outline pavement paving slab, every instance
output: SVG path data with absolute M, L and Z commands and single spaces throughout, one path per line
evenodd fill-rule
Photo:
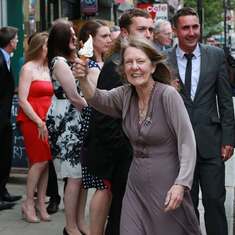
M 25 199 L 26 181 L 26 174 L 22 173 L 17 173 L 15 174 L 11 174 L 10 180 L 8 184 L 7 183 L 7 188 L 10 193 L 14 195 L 23 195 L 23 198 L 19 201 L 17 203 L 12 209 L 8 210 L 4 210 L 0 211 L 0 235 L 62 235 L 63 229 L 65 223 L 63 203 L 61 199 L 60 209 L 58 213 L 51 215 L 53 221 L 49 222 L 42 222 L 35 224 L 26 222 L 22 217 L 21 212 L 21 202 Z M 63 197 L 63 181 L 58 179 L 60 195 Z M 88 202 L 92 195 L 93 191 L 91 190 L 88 194 Z M 86 208 L 86 217 L 88 220 L 88 208 Z
M 63 200 L 61 200 L 60 209 L 58 213 L 52 215 L 52 222 L 42 222 L 35 224 L 29 223 L 22 219 L 21 210 L 21 202 L 25 199 L 26 181 L 27 171 L 21 172 L 17 172 L 12 174 L 11 175 L 9 182 L 7 186 L 9 192 L 14 195 L 23 195 L 23 198 L 19 201 L 17 203 L 12 209 L 0 211 L 0 235 L 62 235 L 63 228 L 65 224 L 64 212 L 63 205 Z M 86 220 L 88 221 L 89 202 L 95 190 L 89 190 L 86 211 Z M 63 199 L 63 181 L 58 179 L 59 193 Z M 202 235 L 206 235 L 204 225 L 202 222 Z M 203 223 L 202 213 L 201 209 L 201 220 Z

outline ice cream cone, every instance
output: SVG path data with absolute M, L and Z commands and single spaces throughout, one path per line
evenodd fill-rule
M 93 40 L 91 35 L 89 35 L 89 37 L 87 41 L 86 41 L 78 52 L 78 54 L 81 60 L 86 61 L 87 59 L 92 57 L 93 55 Z
M 85 61 L 89 58 L 83 55 L 81 55 L 80 58 L 82 61 L 87 62 Z

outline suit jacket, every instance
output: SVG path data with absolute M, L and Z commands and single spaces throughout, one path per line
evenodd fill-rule
M 92 116 L 87 139 L 85 146 L 87 147 L 87 153 L 84 161 L 88 166 L 89 172 L 99 177 L 103 178 L 108 179 L 112 178 L 113 171 L 114 171 L 113 167 L 120 163 L 121 159 L 125 159 L 126 164 L 130 164 L 132 154 L 132 150 L 128 140 L 124 133 L 122 129 L 122 120 L 120 119 L 111 117 L 99 112 L 92 108 Z M 100 73 L 98 80 L 97 87 L 101 89 L 111 90 L 113 88 L 121 86 L 123 83 L 121 77 L 117 71 L 117 62 L 119 59 L 119 54 L 114 54 L 105 62 Z
M 14 93 L 14 78 L 12 72 L 8 70 L 8 68 L 4 57 L 2 52 L 0 50 L 0 121 L 0 126 L 3 126 L 10 123 L 11 113 L 12 100 Z
M 176 56 L 176 46 L 167 52 L 169 66 L 172 66 L 176 76 L 180 81 L 180 93 L 183 99 L 191 120 L 192 125 L 194 129 L 198 150 L 203 158 L 213 158 L 221 155 L 221 145 L 234 145 L 235 138 L 234 137 L 235 132 L 234 114 L 232 96 L 232 90 L 228 78 L 224 53 L 222 49 L 206 45 L 200 44 L 201 56 L 201 63 L 199 80 L 194 100 L 192 100 L 186 92 L 184 84 L 180 78 L 178 68 Z

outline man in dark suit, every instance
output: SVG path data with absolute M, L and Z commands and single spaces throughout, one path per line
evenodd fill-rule
M 205 211 L 205 222 L 207 235 L 228 235 L 227 223 L 224 205 L 225 199 L 225 169 L 224 162 L 230 158 L 233 154 L 234 136 L 234 114 L 231 89 L 229 84 L 225 61 L 224 53 L 222 49 L 198 43 L 200 36 L 200 27 L 198 15 L 192 8 L 181 8 L 173 18 L 174 30 L 178 38 L 178 45 L 168 52 L 168 63 L 173 67 L 179 80 L 179 90 L 189 114 L 194 129 L 197 145 L 197 162 L 194 177 L 194 181 L 191 193 L 196 213 L 199 218 L 198 206 L 199 198 L 199 184 L 202 192 L 202 200 Z
M 17 28 L 11 27 L 2 27 L 0 30 L 0 142 L 1 146 L 0 151 L 0 210 L 13 208 L 11 207 L 15 206 L 13 202 L 19 200 L 21 196 L 11 196 L 6 188 L 6 184 L 8 180 L 10 171 L 12 155 L 12 138 L 11 115 L 11 110 L 12 100 L 14 92 L 14 79 L 11 71 L 10 64 L 10 57 L 12 52 L 17 48 L 18 38 L 17 34 L 18 32 Z

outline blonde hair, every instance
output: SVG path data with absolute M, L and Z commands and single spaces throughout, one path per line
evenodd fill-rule
M 45 43 L 48 38 L 48 33 L 46 32 L 39 32 L 41 33 L 37 33 L 31 38 L 27 51 L 26 50 L 25 62 L 26 62 L 39 58 L 41 55 L 43 47 Z
M 126 39 L 121 42 L 121 59 L 119 67 L 119 71 L 123 77 L 125 77 L 124 70 L 124 54 L 126 49 L 130 47 L 133 47 L 139 49 L 145 53 L 153 64 L 156 65 L 156 68 L 153 74 L 152 73 L 152 78 L 156 81 L 158 81 L 166 84 L 170 84 L 171 80 L 171 73 L 165 62 L 166 57 L 162 54 L 157 51 L 152 42 L 144 38 L 135 38 L 131 37 L 128 39 Z

